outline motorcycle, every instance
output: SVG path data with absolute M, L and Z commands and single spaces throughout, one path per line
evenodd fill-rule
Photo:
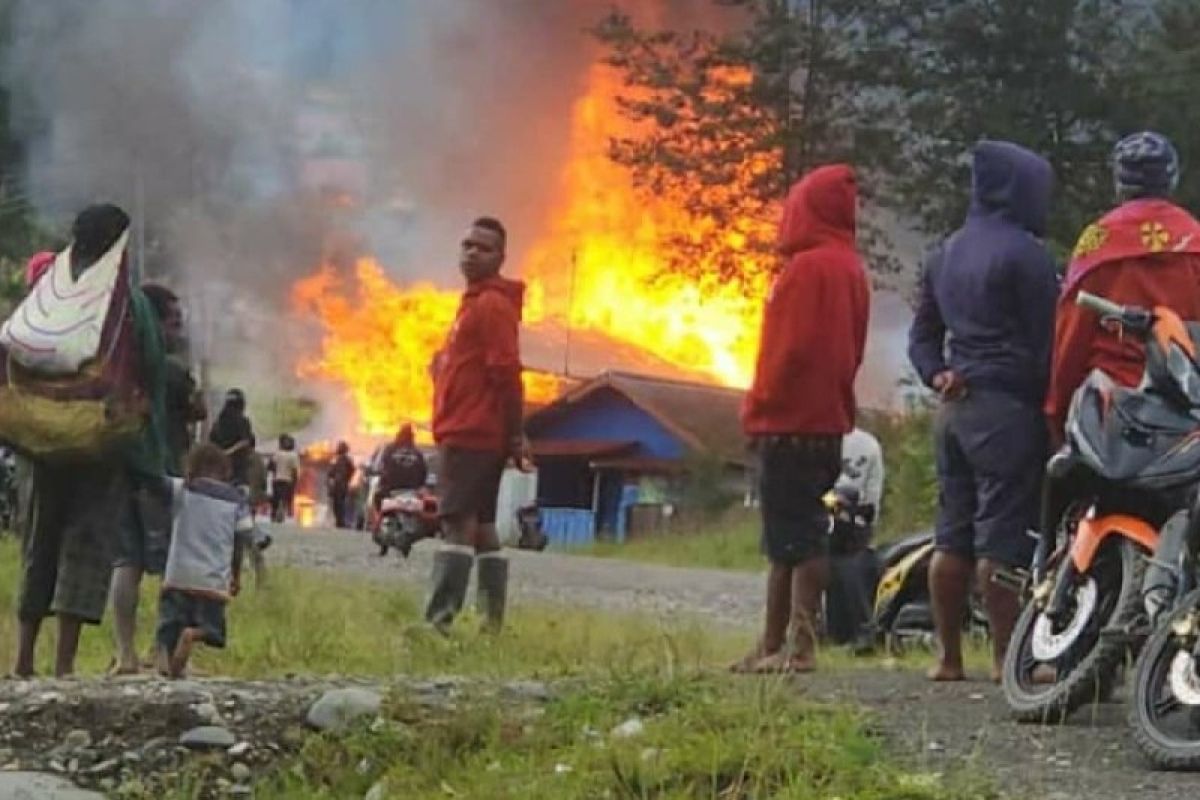
M 9 531 L 13 523 L 18 501 L 17 493 L 16 466 L 12 453 L 5 448 L 0 448 L 0 532 Z
M 1026 601 L 1015 627 L 1002 671 L 1003 692 L 1015 718 L 1024 721 L 1060 720 L 1089 701 L 1107 699 L 1117 684 L 1125 661 L 1140 650 L 1151 614 L 1145 585 L 1146 563 L 1160 547 L 1160 532 L 1185 523 L 1200 471 L 1200 370 L 1195 359 L 1197 327 L 1187 325 L 1170 309 L 1123 306 L 1082 291 L 1076 302 L 1096 312 L 1105 326 L 1138 338 L 1146 347 L 1143 381 L 1134 389 L 1118 386 L 1101 371 L 1094 371 L 1075 394 L 1069 410 L 1065 446 L 1048 461 L 1043 496 L 1041 535 L 1025 587 Z
M 931 649 L 936 638 L 929 587 L 928 574 L 935 550 L 935 541 L 933 532 L 925 532 L 904 538 L 885 548 L 879 556 L 881 574 L 875 590 L 873 624 L 876 635 L 891 654 L 900 654 L 914 644 Z M 963 626 L 968 633 L 984 639 L 988 633 L 987 617 L 977 594 L 972 592 Z
M 380 556 L 385 556 L 393 546 L 407 559 L 415 542 L 437 536 L 440 528 L 438 512 L 439 504 L 437 496 L 427 488 L 394 491 L 382 499 L 375 523 L 372 527 L 372 539 L 380 549 Z

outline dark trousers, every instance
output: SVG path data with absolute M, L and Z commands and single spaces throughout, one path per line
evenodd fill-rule
M 292 481 L 275 480 L 272 485 L 272 494 L 271 505 L 273 521 L 279 522 L 294 516 L 294 495 L 295 487 Z
M 330 489 L 330 497 L 333 514 L 336 527 L 341 528 L 347 527 L 348 494 L 348 489 L 344 487 L 336 487 Z

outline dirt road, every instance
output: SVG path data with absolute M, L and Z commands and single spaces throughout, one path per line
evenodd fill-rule
M 1183 800 L 1200 796 L 1200 776 L 1149 772 L 1139 760 L 1128 735 L 1121 700 L 1081 711 L 1066 727 L 1019 726 L 1009 721 L 999 690 L 986 682 L 931 686 L 916 672 L 867 666 L 834 674 L 824 673 L 797 679 L 797 687 L 817 699 L 853 702 L 871 710 L 881 730 L 899 751 L 929 771 L 970 768 L 994 777 L 1007 796 L 1065 800 L 1084 797 L 1090 800 Z M 537 554 L 513 552 L 514 595 L 518 602 L 549 602 L 668 615 L 700 616 L 725 624 L 752 627 L 758 619 L 762 588 L 760 576 L 709 570 L 682 569 L 549 553 Z M 426 542 L 407 563 L 395 556 L 380 559 L 362 534 L 280 530 L 272 559 L 301 566 L 350 572 L 379 580 L 394 580 L 420 586 L 428 574 L 431 548 Z

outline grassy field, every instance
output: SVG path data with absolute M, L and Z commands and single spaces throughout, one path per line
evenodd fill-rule
M 394 675 L 460 675 L 502 679 L 568 680 L 569 689 L 541 712 L 516 719 L 496 704 L 466 700 L 434 716 L 393 697 L 385 714 L 400 724 L 338 736 L 312 735 L 295 758 L 258 786 L 254 796 L 268 800 L 327 800 L 362 797 L 377 782 L 387 786 L 383 798 L 763 798 L 893 800 L 965 800 L 998 796 L 979 779 L 916 773 L 889 758 L 860 711 L 806 702 L 790 680 L 779 678 L 737 678 L 722 668 L 752 642 L 751 634 L 673 618 L 669 625 L 648 617 L 563 608 L 517 606 L 504 635 L 482 636 L 469 612 L 450 639 L 431 634 L 419 624 L 419 601 L 411 592 L 314 572 L 279 569 L 265 589 L 248 588 L 230 607 L 230 649 L 202 652 L 195 664 L 209 673 L 260 679 L 288 674 Z M 18 553 L 11 539 L 0 545 L 0 658 L 10 659 Z M 80 666 L 83 673 L 101 672 L 109 661 L 111 633 L 107 625 L 85 631 Z M 140 634 L 144 647 L 153 633 L 154 587 L 146 583 Z M 169 800 L 200 797 L 197 778 L 208 767 L 201 760 Z M 633 718 L 645 725 L 639 736 L 621 739 L 610 731 Z M 845 654 L 825 653 L 824 668 L 841 669 L 853 663 Z M 51 623 L 41 649 L 40 670 L 48 669 L 54 629 Z

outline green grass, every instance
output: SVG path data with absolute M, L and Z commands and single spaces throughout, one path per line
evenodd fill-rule
M 196 666 L 213 674 L 259 679 L 285 675 L 426 676 L 453 674 L 490 679 L 564 680 L 563 693 L 544 709 L 523 713 L 488 696 L 460 698 L 451 708 L 435 712 L 415 706 L 398 689 L 388 701 L 385 716 L 398 724 L 365 727 L 341 736 L 311 734 L 300 750 L 257 784 L 255 797 L 267 800 L 328 800 L 361 797 L 380 780 L 390 798 L 764 798 L 894 800 L 980 800 L 997 796 L 983 781 L 914 772 L 888 757 L 862 712 L 806 701 L 789 679 L 730 677 L 722 668 L 752 642 L 752 632 L 726 630 L 673 615 L 667 623 L 648 616 L 517 604 L 505 632 L 497 637 L 481 635 L 469 611 L 449 639 L 432 634 L 419 624 L 419 601 L 413 592 L 339 575 L 277 568 L 262 591 L 249 587 L 230 606 L 228 650 L 200 652 Z M 18 570 L 18 549 L 10 539 L 0 545 L 0 658 L 11 658 L 13 598 Z M 217 758 L 197 760 L 182 776 L 168 800 L 197 800 L 228 766 Z M 108 625 L 85 631 L 80 660 L 81 673 L 97 673 L 109 663 L 111 634 Z M 139 627 L 143 650 L 152 637 L 155 586 L 146 582 Z M 644 733 L 628 740 L 611 736 L 612 729 L 633 717 L 645 722 Z M 821 655 L 826 670 L 880 661 L 856 662 L 835 651 Z M 38 666 L 46 671 L 53 644 L 53 624 L 49 624 Z M 163 795 L 155 788 L 139 795 L 136 787 L 124 796 L 140 800 Z
M 550 678 L 603 673 L 615 662 L 633 668 L 650 667 L 665 661 L 686 669 L 730 661 L 752 641 L 748 633 L 713 630 L 701 621 L 673 620 L 669 625 L 643 616 L 537 606 L 515 608 L 505 635 L 496 638 L 476 635 L 477 624 L 469 610 L 455 635 L 447 639 L 432 634 L 420 623 L 420 597 L 413 590 L 321 572 L 276 568 L 270 572 L 270 586 L 257 591 L 252 581 L 228 608 L 229 646 L 224 651 L 201 649 L 195 665 L 205 672 L 244 678 L 278 677 L 294 673 L 316 675 L 434 675 L 451 673 L 501 678 L 532 676 Z M 5 666 L 12 663 L 15 634 L 15 598 L 19 567 L 18 549 L 11 539 L 0 544 L 0 658 Z M 101 626 L 84 630 L 77 667 L 82 675 L 106 670 L 112 654 L 111 613 Z M 153 640 L 157 581 L 145 580 L 139 612 L 139 652 L 148 653 Z M 48 620 L 39 647 L 38 672 L 50 675 L 55 633 L 54 620 Z
M 915 772 L 898 766 L 868 732 L 864 718 L 854 711 L 805 702 L 788 682 L 780 680 L 742 680 L 665 672 L 624 671 L 553 701 L 543 713 L 521 715 L 466 697 L 451 714 L 434 718 L 395 697 L 387 714 L 402 724 L 337 738 L 311 737 L 294 765 L 257 789 L 259 800 L 310 800 L 361 797 L 376 783 L 385 784 L 385 798 L 517 798 L 564 800 L 602 798 L 771 798 L 802 800 L 977 800 L 999 797 L 982 779 Z M 615 737 L 613 729 L 632 718 L 643 721 L 644 733 L 630 738 Z

